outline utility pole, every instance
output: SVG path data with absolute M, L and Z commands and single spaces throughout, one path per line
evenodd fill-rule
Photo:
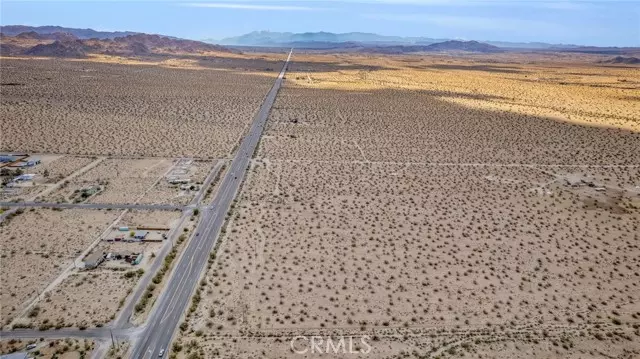
M 110 330 L 110 333 L 112 341 L 112 346 L 115 350 L 116 347 L 112 331 L 111 327 L 109 330 Z

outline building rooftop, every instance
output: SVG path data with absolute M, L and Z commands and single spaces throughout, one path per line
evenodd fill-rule
M 0 355 L 0 359 L 24 359 L 28 357 L 28 352 L 17 352 L 8 354 L 2 355 Z
M 104 256 L 104 253 L 100 252 L 95 252 L 85 257 L 84 262 L 87 263 L 91 263 L 95 262 Z

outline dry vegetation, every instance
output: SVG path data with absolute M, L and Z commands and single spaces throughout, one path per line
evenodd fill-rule
M 0 248 L 1 252 L 0 273 L 2 280 L 1 302 L 3 326 L 11 321 L 37 294 L 41 292 L 85 249 L 90 245 L 115 218 L 117 214 L 108 211 L 90 210 L 66 210 L 38 209 L 36 210 L 27 210 L 0 226 Z
M 180 211 L 154 211 L 130 210 L 122 217 L 117 226 L 127 226 L 133 228 L 144 226 L 145 227 L 163 227 L 168 228 L 174 226 L 180 217 Z
M 513 358 L 602 357 L 602 352 L 629 358 L 640 355 L 640 195 L 640 136 L 636 131 L 640 112 L 628 87 L 637 86 L 638 76 L 632 69 L 548 63 L 542 65 L 449 63 L 407 57 L 373 58 L 344 57 L 339 64 L 305 62 L 323 60 L 296 56 L 286 87 L 280 92 L 241 198 L 235 206 L 224 239 L 197 293 L 194 309 L 181 327 L 180 356 L 291 357 L 289 338 L 299 334 L 336 334 L 371 335 L 374 357 L 451 357 L 456 356 Z M 569 186 L 574 178 L 590 179 L 592 185 Z M 570 79 L 541 80 L 551 72 Z M 596 73 L 614 80 L 607 82 Z
M 640 133 L 616 129 L 584 126 L 517 112 L 488 110 L 450 102 L 428 91 L 395 90 L 341 91 L 326 89 L 288 87 L 280 92 L 261 143 L 259 155 L 274 160 L 409 162 L 562 164 L 638 164 L 637 148 L 640 141 Z M 633 102 L 628 101 L 628 107 L 633 107 Z
M 258 329 L 392 327 L 482 325 L 565 324 L 607 321 L 610 315 L 633 321 L 640 308 L 638 229 L 640 225 L 640 207 L 617 210 L 590 210 L 587 206 L 589 195 L 556 183 L 546 185 L 551 194 L 541 196 L 536 189 L 554 179 L 540 170 L 524 167 L 336 164 L 283 164 L 259 165 L 234 219 L 227 242 L 207 280 L 209 284 L 199 326 Z M 630 176 L 638 176 L 637 168 Z
M 228 65 L 236 59 L 196 58 L 202 69 L 173 68 L 152 65 L 106 63 L 95 61 L 68 61 L 52 59 L 26 59 L 4 58 L 2 62 L 2 103 L 0 107 L 0 131 L 3 135 L 1 150 L 136 156 L 140 155 L 174 157 L 180 156 L 223 157 L 228 155 L 269 89 L 280 65 L 276 62 L 260 59 L 237 60 L 243 68 L 232 68 Z
M 71 156 L 47 156 L 49 155 L 42 156 L 36 155 L 33 157 L 38 157 L 42 160 L 42 164 L 26 171 L 37 174 L 43 178 L 46 183 L 55 183 L 67 177 L 76 171 L 81 169 L 95 160 L 96 159 L 91 157 Z
M 208 161 L 193 161 L 189 167 L 187 173 L 183 176 L 190 179 L 189 183 L 184 185 L 178 184 L 172 184 L 168 182 L 167 178 L 163 178 L 148 191 L 145 196 L 140 199 L 140 203 L 159 204 L 166 204 L 187 205 L 193 200 L 195 195 L 201 188 L 212 167 L 212 163 Z M 172 172 L 170 171 L 166 177 L 170 177 Z M 181 189 L 183 185 L 188 189 Z M 190 189 L 193 185 L 193 190 Z M 174 169 L 178 166 L 176 165 Z
M 172 167 L 172 160 L 157 158 L 135 159 L 111 158 L 103 161 L 94 168 L 75 178 L 58 190 L 54 192 L 48 197 L 49 201 L 73 202 L 79 192 L 84 188 L 88 188 L 92 186 L 99 186 L 102 190 L 86 200 L 91 203 L 133 203 L 144 196 L 147 190 L 151 190 L 152 186 Z
M 34 167 L 28 167 L 20 170 L 25 173 L 37 174 L 33 181 L 25 182 L 18 186 L 10 187 L 4 187 L 0 189 L 0 199 L 3 201 L 29 201 L 39 199 L 40 196 L 44 197 L 55 190 L 58 183 L 62 183 L 63 180 L 69 176 L 76 173 L 92 163 L 96 158 L 85 157 L 54 155 L 47 154 L 32 156 L 41 160 L 41 164 Z M 13 172 L 17 168 L 5 167 L 9 171 Z
M 71 326 L 81 328 L 101 326 L 114 319 L 117 312 L 124 303 L 126 297 L 134 286 L 137 280 L 142 274 L 137 267 L 132 267 L 128 270 L 119 270 L 101 269 L 76 273 L 67 277 L 50 292 L 45 293 L 45 298 L 32 307 L 27 314 L 27 322 L 35 328 L 42 330 Z
M 45 184 L 49 185 L 59 181 L 88 165 L 96 159 L 96 157 L 80 156 L 70 156 L 51 154 L 32 154 L 26 159 L 28 160 L 39 159 L 41 163 L 33 167 L 27 167 L 20 169 L 25 173 L 37 174 L 37 176 L 35 180 L 38 185 Z M 6 169 L 11 170 L 18 169 L 7 166 Z
M 640 77 L 637 66 L 624 66 L 595 64 L 606 57 L 570 54 L 505 54 L 501 55 L 479 55 L 468 58 L 405 56 L 384 57 L 374 56 L 313 56 L 297 55 L 287 75 L 290 86 L 320 89 L 325 88 L 355 91 L 368 91 L 378 89 L 409 89 L 425 93 L 433 97 L 473 108 L 513 112 L 535 116 L 552 117 L 568 122 L 583 123 L 624 128 L 639 131 L 640 123 L 637 115 L 640 111 L 637 92 L 640 88 Z M 353 101 L 343 101 L 349 105 Z
M 29 351 L 31 355 L 35 355 L 35 357 L 45 359 L 52 359 L 56 358 L 67 359 L 81 359 L 88 358 L 95 346 L 94 342 L 90 340 L 80 339 L 47 339 L 42 338 L 37 340 L 24 340 L 12 339 L 0 341 L 0 353 L 5 354 L 14 352 L 24 350 L 27 345 L 35 344 L 36 348 Z

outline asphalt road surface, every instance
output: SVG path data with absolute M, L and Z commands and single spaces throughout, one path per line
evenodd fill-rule
M 114 323 L 113 327 L 118 328 L 125 328 L 131 326 L 130 319 L 137 303 L 146 290 L 153 277 L 157 274 L 159 269 L 164 263 L 164 259 L 170 251 L 178 237 L 181 233 L 176 232 L 192 213 L 192 209 L 184 209 L 178 225 L 176 225 L 168 235 L 168 239 L 172 243 L 166 243 L 157 254 L 156 259 L 140 280 L 132 294 L 128 297 L 125 305 L 118 315 Z M 214 178 L 220 171 L 224 161 L 219 160 L 213 167 L 197 194 L 190 203 L 191 206 L 197 206 L 200 202 Z
M 291 56 L 291 51 L 279 75 L 255 117 L 247 135 L 243 139 L 219 188 L 211 204 L 201 212 L 202 218 L 196 230 L 197 235 L 191 239 L 175 267 L 172 275 L 152 311 L 144 331 L 136 342 L 132 352 L 132 358 L 157 358 L 160 350 L 165 349 L 168 355 L 174 333 L 184 312 L 189 304 L 192 295 L 214 247 L 228 211 L 248 168 L 250 160 L 256 148 L 262 133 L 270 110 L 283 81 L 284 75 Z

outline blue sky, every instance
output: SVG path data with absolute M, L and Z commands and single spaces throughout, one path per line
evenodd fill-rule
M 55 25 L 103 30 L 126 30 L 169 35 L 193 39 L 216 38 L 238 35 L 256 30 L 301 32 L 314 31 L 347 32 L 355 31 L 404 36 L 419 36 L 442 38 L 528 42 L 535 41 L 605 46 L 640 46 L 640 1 L 516 0 L 366 0 L 284 1 L 241 0 L 119 1 L 62 1 L 0 0 L 0 20 L 2 24 Z

